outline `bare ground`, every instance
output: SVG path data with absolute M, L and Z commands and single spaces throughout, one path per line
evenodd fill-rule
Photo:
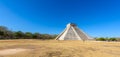
M 0 43 L 0 52 L 3 53 L 1 52 L 5 52 L 7 51 L 8 53 L 12 52 L 14 53 L 10 54 L 0 55 L 0 57 L 120 57 L 120 42 L 98 42 L 92 41 L 94 42 L 90 41 L 83 42 L 81 41 L 62 41 L 48 40 L 42 41 L 44 40 L 1 40 Z M 17 48 L 17 52 L 13 52 L 16 51 Z
M 10 55 L 14 54 L 25 51 L 28 49 L 16 48 L 14 49 L 8 49 L 0 50 L 0 55 Z

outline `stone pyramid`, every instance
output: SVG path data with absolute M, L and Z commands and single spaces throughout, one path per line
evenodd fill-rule
M 77 27 L 76 24 L 72 23 L 69 23 L 62 33 L 57 36 L 56 39 L 57 40 L 84 40 L 82 41 L 87 40 L 90 38 L 90 37 Z

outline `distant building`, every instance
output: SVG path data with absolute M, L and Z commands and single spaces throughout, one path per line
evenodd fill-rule
M 57 40 L 84 40 L 82 41 L 87 40 L 91 38 L 85 33 L 78 28 L 76 24 L 72 23 L 68 23 L 70 24 L 67 24 L 67 26 L 62 33 L 57 36 L 56 39 Z

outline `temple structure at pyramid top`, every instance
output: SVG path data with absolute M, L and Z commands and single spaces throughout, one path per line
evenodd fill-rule
M 73 23 L 71 23 L 67 24 L 67 25 L 63 32 L 56 37 L 56 40 L 88 40 L 90 37 L 85 33 L 77 27 L 77 25 Z

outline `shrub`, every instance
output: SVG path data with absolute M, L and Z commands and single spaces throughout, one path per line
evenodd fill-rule
M 117 39 L 115 38 L 109 38 L 108 41 L 117 41 Z
M 106 39 L 102 37 L 100 38 L 96 38 L 97 41 L 106 41 Z

